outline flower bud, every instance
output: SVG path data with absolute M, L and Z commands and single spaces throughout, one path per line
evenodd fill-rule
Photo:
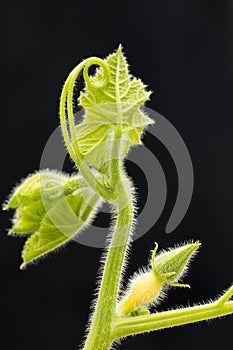
M 119 308 L 120 313 L 126 315 L 144 305 L 146 305 L 157 298 L 161 291 L 162 287 L 162 281 L 156 276 L 152 270 L 136 276 L 136 278 L 132 280 L 130 286 L 129 291 L 125 297 L 120 303 Z
M 159 255 L 155 257 L 155 255 L 158 247 L 157 243 L 152 255 L 152 268 L 155 275 L 165 283 L 171 285 L 183 287 L 191 287 L 186 284 L 177 284 L 178 280 L 184 275 L 187 270 L 189 263 L 196 253 L 201 244 L 199 241 L 194 242 L 196 243 L 184 244 L 175 248 L 172 248 L 167 251 L 162 251 Z
M 147 306 L 155 301 L 161 294 L 164 284 L 181 287 L 190 287 L 189 285 L 177 283 L 179 279 L 183 276 L 191 259 L 195 254 L 201 243 L 197 242 L 188 244 L 184 244 L 178 247 L 169 249 L 168 251 L 162 251 L 159 255 L 155 257 L 156 252 L 158 248 L 158 243 L 152 252 L 152 269 L 136 275 L 131 281 L 128 290 L 123 298 L 120 302 L 118 308 L 119 312 L 124 315 L 135 315 L 140 314 L 141 309 L 145 310 Z

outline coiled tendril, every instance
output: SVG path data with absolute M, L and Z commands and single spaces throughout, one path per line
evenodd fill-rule
M 75 163 L 80 156 L 79 148 L 76 142 L 76 134 L 74 118 L 73 103 L 73 98 L 75 83 L 82 69 L 83 69 L 83 77 L 86 84 L 94 88 L 101 88 L 105 86 L 109 82 L 110 78 L 110 70 L 106 62 L 99 58 L 95 57 L 86 59 L 82 62 L 72 70 L 67 79 L 64 85 L 61 96 L 60 103 L 60 119 L 62 130 L 63 136 L 68 150 Z M 99 65 L 103 70 L 103 78 L 101 81 L 97 81 L 89 76 L 89 68 L 93 65 Z M 68 118 L 68 122 L 69 130 L 67 124 L 67 116 Z
M 76 141 L 76 133 L 74 117 L 73 102 L 73 97 L 74 93 L 75 83 L 81 71 L 83 70 L 83 76 L 85 83 L 93 88 L 102 88 L 107 85 L 110 79 L 110 70 L 108 64 L 103 60 L 97 57 L 93 57 L 85 60 L 75 67 L 71 72 L 66 80 L 61 94 L 59 111 L 60 116 L 60 120 L 62 132 L 67 149 L 71 157 L 75 163 L 86 180 L 94 190 L 98 192 L 102 197 L 108 200 L 112 198 L 112 196 L 110 196 L 111 190 L 107 188 L 97 180 L 90 169 L 85 162 L 81 153 L 77 142 Z M 100 66 L 103 70 L 103 76 L 102 80 L 98 81 L 93 78 L 89 76 L 89 69 L 92 65 L 96 65 Z

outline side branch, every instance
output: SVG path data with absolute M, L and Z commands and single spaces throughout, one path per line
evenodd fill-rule
M 113 334 L 113 338 L 117 339 L 128 336 L 173 327 L 197 322 L 211 319 L 228 315 L 233 314 L 233 301 L 226 301 L 232 296 L 233 292 L 233 287 L 231 287 L 223 296 L 216 301 L 207 304 L 184 308 L 167 311 L 144 316 L 131 317 L 125 318 L 120 318 L 116 320 L 114 329 Z

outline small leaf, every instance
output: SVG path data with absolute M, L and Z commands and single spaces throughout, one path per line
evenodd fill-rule
M 20 185 L 16 186 L 11 195 L 7 204 L 2 208 L 5 210 L 12 208 L 17 208 L 15 207 L 31 204 L 32 201 L 36 201 L 41 199 L 41 190 L 43 193 L 43 197 L 48 197 L 51 199 L 59 196 L 63 194 L 65 186 L 67 185 L 67 178 L 59 173 L 52 171 L 45 170 L 40 172 L 36 172 L 35 174 L 31 174 L 25 179 L 21 181 Z
M 91 189 L 80 175 L 74 175 L 70 176 L 66 174 L 46 170 L 41 172 L 35 173 L 24 180 L 16 188 L 5 207 L 6 209 L 11 208 L 16 209 L 12 227 L 8 234 L 26 234 L 33 233 L 26 242 L 22 253 L 23 261 L 21 268 L 25 267 L 29 263 L 56 249 L 67 242 L 82 229 L 87 226 L 93 218 L 101 201 L 98 195 Z
M 141 144 L 141 138 L 144 128 L 155 122 L 145 115 L 140 108 L 150 96 L 150 92 L 146 91 L 146 85 L 139 79 L 133 78 L 129 72 L 128 64 L 120 45 L 117 51 L 109 55 L 105 60 L 109 67 L 110 71 L 110 81 L 101 88 L 86 84 L 85 91 L 80 93 L 79 102 L 80 106 L 85 107 L 85 115 L 82 123 L 77 126 L 77 143 L 83 156 L 88 163 L 107 176 L 109 176 L 109 167 L 111 163 L 113 149 L 115 145 L 113 141 L 115 133 L 121 123 L 122 152 L 119 156 L 125 157 L 131 146 L 137 144 Z M 97 82 L 103 81 L 103 71 L 100 67 L 92 79 Z
M 28 263 L 33 261 L 69 242 L 71 238 L 89 223 L 95 213 L 96 207 L 94 208 L 86 204 L 81 194 L 76 192 L 63 199 L 58 201 L 56 205 L 45 215 L 41 223 L 39 230 L 35 233 L 27 240 L 22 253 L 23 261 L 21 268 L 24 268 Z M 92 198 L 92 205 L 96 206 L 99 199 L 95 193 Z

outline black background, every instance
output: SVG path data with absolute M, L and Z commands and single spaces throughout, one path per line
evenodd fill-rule
M 133 243 L 131 257 L 126 276 L 145 263 L 155 240 L 163 247 L 192 238 L 199 238 L 203 243 L 203 248 L 195 260 L 186 281 L 192 283 L 192 290 L 172 289 L 160 309 L 171 308 L 178 304 L 187 305 L 214 297 L 232 283 L 232 255 L 233 233 L 232 229 L 233 177 L 232 149 L 233 143 L 233 116 L 232 93 L 233 71 L 232 55 L 233 23 L 233 2 L 225 0 L 169 1 L 156 0 L 139 2 L 114 1 L 109 3 L 68 1 L 62 3 L 21 2 L 9 3 L 1 13 L 1 88 L 1 202 L 6 197 L 16 181 L 37 169 L 44 146 L 51 133 L 58 126 L 58 100 L 64 80 L 70 70 L 82 59 L 93 55 L 104 57 L 122 43 L 134 74 L 142 78 L 154 92 L 148 106 L 156 110 L 172 122 L 183 138 L 191 154 L 195 175 L 195 187 L 192 202 L 184 219 L 176 230 L 168 235 L 163 232 L 173 206 L 177 189 L 177 179 L 174 164 L 163 146 L 146 136 L 145 141 L 160 161 L 166 174 L 168 185 L 168 196 L 166 206 L 157 224 L 142 238 Z M 2 322 L 0 340 L 2 349 L 76 349 L 83 337 L 101 254 L 101 250 L 72 243 L 60 252 L 21 272 L 18 268 L 23 239 L 7 237 L 11 213 L 1 213 L 0 257 L 1 275 L 1 292 L 0 305 Z M 146 347 L 153 349 L 203 349 L 207 346 L 212 349 L 233 349 L 232 332 L 233 318 L 229 318 L 153 333 L 149 335 L 131 338 L 124 342 L 120 349 L 139 349 Z M 135 173 L 133 166 L 129 164 L 128 170 L 133 174 L 138 187 L 145 181 Z M 140 189 L 140 196 L 143 201 L 147 192 Z

